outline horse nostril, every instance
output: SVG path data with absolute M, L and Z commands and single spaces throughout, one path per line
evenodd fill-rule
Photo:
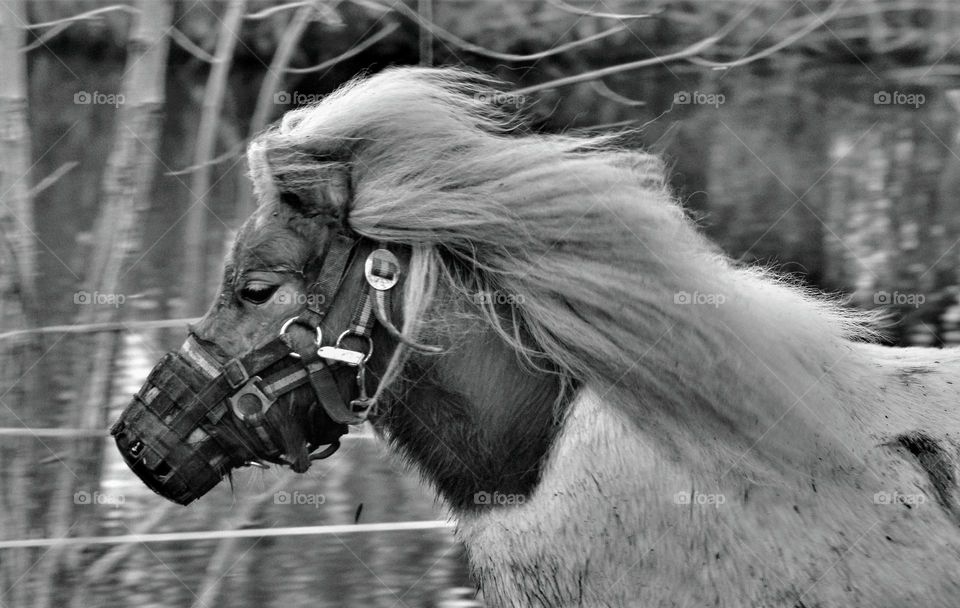
M 131 456 L 135 458 L 139 457 L 143 450 L 145 446 L 141 441 L 137 440 L 129 446 L 128 451 Z

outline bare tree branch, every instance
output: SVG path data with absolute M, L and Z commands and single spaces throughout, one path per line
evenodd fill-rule
M 826 25 L 827 21 L 835 17 L 847 0 L 837 0 L 821 15 L 814 15 L 810 17 L 806 25 L 799 30 L 773 45 L 757 53 L 729 62 L 719 62 L 708 60 L 698 57 L 689 57 L 685 59 L 690 62 L 700 66 L 709 67 L 715 69 L 724 69 L 746 65 L 769 56 L 795 43 L 815 30 Z
M 394 22 L 386 25 L 377 33 L 352 47 L 339 55 L 314 66 L 303 68 L 286 68 L 286 73 L 299 74 L 303 74 L 317 72 L 333 66 L 362 52 L 388 36 L 398 29 L 399 23 Z
M 646 105 L 646 102 L 641 100 L 634 100 L 621 95 L 610 89 L 603 80 L 597 80 L 590 83 L 595 92 L 596 92 L 603 97 L 619 104 L 633 107 Z
M 70 17 L 44 22 L 26 25 L 25 29 L 37 29 L 56 26 L 63 24 L 70 24 L 85 20 L 91 19 L 101 14 L 116 11 L 123 11 L 134 15 L 140 13 L 139 9 L 125 5 L 111 5 L 79 14 Z
M 260 20 L 265 19 L 277 13 L 284 11 L 311 5 L 313 2 L 305 1 L 298 2 L 294 2 L 271 7 L 255 13 L 248 14 L 243 17 L 244 20 Z
M 517 89 L 513 92 L 518 95 L 526 95 L 536 92 L 594 80 L 615 74 L 651 66 L 663 64 L 695 56 L 719 41 L 720 37 L 713 35 L 702 40 L 679 51 L 669 54 L 607 67 L 553 80 L 543 83 Z
M 391 6 L 395 11 L 409 18 L 428 30 L 435 36 L 466 51 L 479 55 L 505 61 L 521 62 L 538 60 L 550 56 L 562 53 L 578 47 L 583 46 L 625 30 L 626 25 L 619 25 L 579 40 L 574 41 L 540 52 L 527 55 L 522 55 L 498 52 L 472 43 L 461 38 L 433 23 L 425 20 L 416 12 L 401 2 Z
M 197 171 L 223 162 L 235 156 L 243 150 L 248 142 L 247 140 L 241 140 L 232 146 L 227 151 L 216 157 L 199 164 L 193 164 L 182 169 L 164 172 L 164 176 L 176 176 L 190 174 Z
M 215 63 L 215 58 L 193 42 L 188 37 L 175 27 L 170 27 L 169 34 L 171 39 L 181 47 L 192 55 L 205 62 L 210 63 Z
M 44 178 L 29 190 L 28 193 L 30 197 L 34 197 L 54 184 L 58 181 L 67 173 L 80 164 L 76 161 L 72 161 L 63 164 L 52 173 Z
M 644 14 L 626 14 L 599 12 L 588 9 L 583 9 L 566 3 L 561 0 L 546 0 L 548 4 L 566 12 L 578 15 L 599 18 L 622 20 L 643 19 L 650 18 L 663 11 L 662 9 Z
M 69 22 L 65 23 L 62 23 L 53 27 L 37 37 L 33 42 L 21 48 L 19 51 L 25 53 L 45 45 L 45 43 L 52 39 L 67 29 L 76 22 Z
M 638 122 L 640 118 L 633 118 L 614 122 L 591 125 L 576 129 L 576 131 L 587 133 L 594 132 L 606 132 L 614 129 L 618 129 L 632 125 Z
M 665 55 L 625 63 L 589 71 L 579 74 L 552 80 L 547 82 L 516 89 L 513 93 L 517 95 L 526 95 L 536 92 L 591 81 L 611 75 L 655 65 L 659 65 L 696 56 L 714 45 L 726 36 L 749 16 L 758 4 L 754 3 L 729 20 L 723 27 L 714 34 L 703 39 L 679 51 Z

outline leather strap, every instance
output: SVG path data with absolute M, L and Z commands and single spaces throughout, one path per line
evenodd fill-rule
M 321 265 L 322 271 L 317 279 L 308 290 L 308 300 L 306 309 L 298 316 L 297 322 L 306 326 L 311 329 L 319 327 L 331 308 L 344 279 L 353 253 L 358 241 L 343 234 L 338 234 L 332 237 Z

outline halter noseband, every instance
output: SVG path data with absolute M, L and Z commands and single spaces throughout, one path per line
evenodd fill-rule
M 399 281 L 400 267 L 396 256 L 384 247 L 373 248 L 371 241 L 339 234 L 331 238 L 317 279 L 309 288 L 306 309 L 283 323 L 279 336 L 241 356 L 227 359 L 220 347 L 191 333 L 180 351 L 167 354 L 153 370 L 144 385 L 110 431 L 129 466 L 157 493 L 185 505 L 213 488 L 230 469 L 248 464 L 263 465 L 257 460 L 238 460 L 237 440 L 259 459 L 284 463 L 301 472 L 309 467 L 309 461 L 330 456 L 339 448 L 339 440 L 350 425 L 365 422 L 376 401 L 367 394 L 367 364 L 373 352 L 372 332 L 379 319 L 390 334 L 409 344 L 389 320 L 390 291 Z M 282 430 L 284 413 L 272 405 L 308 384 L 315 398 L 308 411 L 308 420 L 322 426 L 308 442 L 308 452 L 326 447 L 309 455 L 305 462 L 284 460 Z M 323 345 L 322 325 L 346 278 L 365 250 L 364 270 L 367 286 L 355 307 L 350 323 L 332 345 Z M 305 353 L 296 351 L 288 334 L 294 325 L 302 325 L 315 334 L 314 347 Z M 345 366 L 355 368 L 356 398 L 345 399 L 334 373 Z M 348 338 L 366 341 L 365 350 L 354 350 L 344 347 Z

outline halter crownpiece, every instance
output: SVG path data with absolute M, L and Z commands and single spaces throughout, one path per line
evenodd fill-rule
M 260 460 L 289 465 L 298 472 L 306 471 L 311 461 L 333 455 L 349 425 L 365 422 L 376 401 L 367 394 L 367 364 L 373 352 L 372 332 L 379 318 L 388 318 L 390 289 L 399 283 L 400 264 L 388 249 L 340 234 L 330 241 L 317 281 L 309 289 L 308 306 L 299 315 L 284 322 L 278 336 L 241 357 L 229 358 L 216 343 L 206 341 L 191 333 L 180 349 L 164 356 L 110 431 L 129 467 L 156 493 L 185 505 L 210 491 L 231 469 L 247 465 L 263 466 Z M 324 345 L 321 325 L 340 291 L 345 277 L 364 251 L 370 251 L 363 261 L 367 286 L 355 307 L 349 326 L 341 332 L 332 345 Z M 296 351 L 288 333 L 298 324 L 315 333 L 314 344 L 308 352 Z M 306 403 L 306 431 L 290 431 L 297 425 L 283 419 L 299 404 Z M 303 455 L 283 453 L 293 442 L 305 446 Z M 365 342 L 363 350 L 347 349 L 347 342 Z M 344 382 L 344 369 L 353 369 L 352 382 Z M 290 438 L 291 432 L 301 432 L 301 436 Z M 390 322 L 389 333 L 397 332 Z

